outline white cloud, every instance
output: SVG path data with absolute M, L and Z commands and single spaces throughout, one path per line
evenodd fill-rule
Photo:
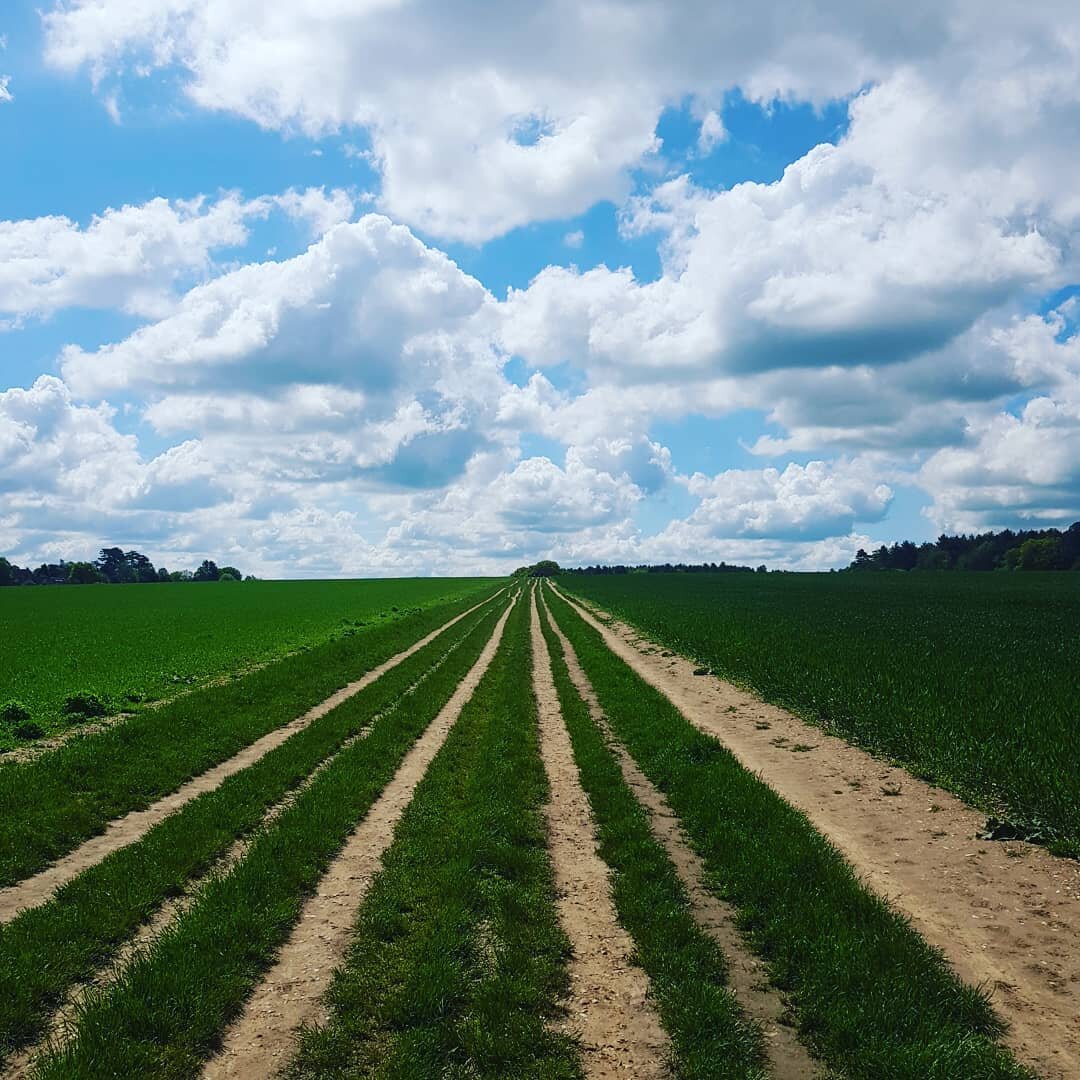
M 10 316 L 8 323 L 0 321 L 0 330 L 29 317 L 42 317 L 67 307 L 115 308 L 142 317 L 161 317 L 172 309 L 177 287 L 211 275 L 216 269 L 212 258 L 216 251 L 241 247 L 249 240 L 248 224 L 252 219 L 266 217 L 275 207 L 291 218 L 306 223 L 315 236 L 352 215 L 352 199 L 345 191 L 312 188 L 244 201 L 236 193 L 225 193 L 213 201 L 203 196 L 189 200 L 154 199 L 142 205 L 107 209 L 83 227 L 66 217 L 56 216 L 0 222 L 0 316 Z
M 708 155 L 714 150 L 716 146 L 726 141 L 728 135 L 721 116 L 715 109 L 709 109 L 701 120 L 697 145 L 699 154 Z
M 15 100 L 10 88 L 11 77 L 8 75 L 0 75 L 0 104 L 9 103 Z
M 688 490 L 702 501 L 687 521 L 672 523 L 668 531 L 690 532 L 701 531 L 712 537 L 739 537 L 818 540 L 849 533 L 857 521 L 879 521 L 884 517 L 892 497 L 890 486 L 876 481 L 873 471 L 863 463 L 810 461 L 805 467 L 793 463 L 782 469 L 728 470 L 710 478 L 698 473 L 686 480 Z
M 935 499 L 927 514 L 941 529 L 971 531 L 1008 527 L 1068 526 L 1080 517 L 1080 383 L 1076 383 L 1062 398 L 1036 397 L 1027 403 L 1018 416 L 1002 412 L 972 427 L 962 446 L 943 448 L 932 455 L 921 470 L 920 482 Z
M 579 229 L 566 233 L 563 238 L 563 242 L 566 247 L 573 249 L 580 249 L 584 241 L 584 232 Z

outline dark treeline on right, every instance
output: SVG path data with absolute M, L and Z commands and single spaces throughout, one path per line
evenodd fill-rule
M 1080 520 L 1064 531 L 1054 528 L 1016 532 L 1008 530 L 977 535 L 941 536 L 935 541 L 917 545 L 910 541 L 880 547 L 870 554 L 860 548 L 849 570 L 1080 570 Z

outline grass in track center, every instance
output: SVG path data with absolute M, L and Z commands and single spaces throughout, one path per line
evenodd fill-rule
M 633 672 L 565 602 L 548 592 L 549 608 L 574 648 L 614 732 L 644 772 L 665 795 L 707 868 L 710 888 L 735 907 L 750 944 L 767 961 L 772 980 L 792 1001 L 801 1038 L 843 1076 L 868 1080 L 953 1080 L 975 1076 L 983 1080 L 1017 1080 L 1031 1076 L 995 1042 L 1001 1027 L 983 994 L 959 982 L 939 955 L 885 902 L 862 886 L 847 863 L 801 814 L 745 769 L 717 740 L 696 730 L 667 699 Z
M 549 787 L 540 761 L 536 709 L 532 694 L 527 602 L 521 601 L 512 615 L 500 652 L 415 793 L 362 908 L 352 948 L 327 997 L 333 1015 L 325 1027 L 305 1033 L 291 1078 L 364 1076 L 390 1078 L 567 1078 L 581 1076 L 574 1043 L 548 1026 L 568 985 L 566 966 L 568 943 L 558 923 L 543 813 Z
M 0 929 L 0 1055 L 11 1052 L 38 1037 L 61 996 L 76 980 L 87 977 L 168 898 L 183 891 L 186 882 L 204 873 L 235 839 L 257 827 L 268 809 L 300 784 L 344 743 L 413 688 L 423 693 L 435 666 L 470 635 L 490 634 L 502 606 L 496 603 L 467 618 L 251 765 L 179 809 L 136 842 L 118 850 L 65 885 L 46 904 L 27 910 Z
M 410 695 L 371 729 L 369 736 L 346 747 L 279 818 L 255 838 L 243 860 L 227 874 L 210 880 L 190 909 L 126 967 L 112 986 L 91 993 L 82 1007 L 73 1040 L 42 1057 L 36 1075 L 53 1078 L 188 1077 L 197 1072 L 292 929 L 306 899 L 348 837 L 397 770 L 406 752 L 433 720 L 482 651 L 492 630 L 485 620 L 429 679 L 422 694 Z
M 733 994 L 727 988 L 727 965 L 717 945 L 696 922 L 674 865 L 650 830 L 648 815 L 627 785 L 619 765 L 570 678 L 561 642 L 548 624 L 548 613 L 541 605 L 541 620 L 562 712 L 571 739 L 576 764 L 595 819 L 601 857 L 610 867 L 613 898 L 620 921 L 632 936 L 638 960 L 649 977 L 663 1025 L 672 1039 L 672 1074 L 680 1080 L 762 1080 L 766 1075 L 761 1031 L 743 1015 Z
M 205 688 L 97 734 L 73 740 L 33 761 L 0 765 L 0 888 L 29 876 L 103 830 L 108 821 L 129 811 L 144 808 L 192 777 L 225 760 L 261 736 L 291 720 L 483 598 L 481 593 L 294 655 L 230 683 Z

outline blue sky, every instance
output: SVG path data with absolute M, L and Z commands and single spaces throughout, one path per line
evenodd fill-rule
M 103 543 L 137 546 L 171 566 L 215 556 L 270 576 L 500 571 L 541 556 L 568 562 L 724 559 L 811 570 L 846 564 L 857 547 L 949 531 L 1068 523 L 1080 516 L 1080 350 L 1075 239 L 1080 213 L 1070 181 L 1080 146 L 1080 63 L 1071 8 L 969 19 L 966 4 L 928 5 L 922 21 L 835 5 L 804 9 L 818 45 L 808 53 L 786 31 L 789 5 L 775 0 L 749 22 L 725 4 L 626 4 L 616 34 L 602 29 L 615 8 L 534 4 L 522 20 L 511 5 L 474 27 L 425 2 L 310 16 L 281 0 L 253 8 L 236 0 L 76 0 L 39 7 L 17 0 L 0 17 L 0 135 L 8 165 L 0 174 L 0 547 L 20 562 L 91 554 Z

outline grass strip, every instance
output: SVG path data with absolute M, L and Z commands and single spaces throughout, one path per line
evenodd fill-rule
M 543 814 L 548 788 L 539 753 L 536 707 L 531 691 L 527 604 L 519 602 L 498 655 L 417 790 L 360 912 L 355 940 L 327 995 L 332 1017 L 325 1027 L 304 1033 L 299 1054 L 286 1074 L 294 1078 L 369 1077 L 569 1078 L 581 1076 L 574 1042 L 547 1025 L 568 987 L 566 961 L 569 945 L 558 923 Z
M 194 776 L 234 755 L 251 742 L 299 715 L 481 599 L 483 591 L 449 604 L 440 604 L 391 622 L 286 658 L 232 682 L 199 690 L 98 734 L 76 739 L 33 761 L 0 766 L 0 886 L 10 885 L 30 875 L 100 832 L 113 817 L 145 807 Z
M 727 988 L 727 967 L 720 948 L 695 921 L 687 894 L 665 849 L 651 832 L 648 815 L 627 784 L 616 759 L 571 680 L 562 645 L 548 623 L 549 615 L 541 604 L 541 625 L 551 659 L 560 706 L 570 737 L 581 781 L 593 812 L 601 856 L 610 868 L 613 899 L 619 919 L 634 940 L 637 960 L 648 974 L 663 1025 L 671 1037 L 672 1071 L 677 1078 L 757 1080 L 766 1076 L 761 1031 L 743 1015 L 734 995 Z
M 424 694 L 435 665 L 447 661 L 449 652 L 470 638 L 487 640 L 499 615 L 499 605 L 492 605 L 453 627 L 361 691 L 216 788 L 197 797 L 132 844 L 118 850 L 65 885 L 44 905 L 25 911 L 0 930 L 0 1056 L 40 1037 L 49 1016 L 73 982 L 87 977 L 167 899 L 182 892 L 186 882 L 205 873 L 236 839 L 260 825 L 267 810 L 305 780 L 311 772 L 377 716 L 415 688 Z
M 575 650 L 615 733 L 645 773 L 664 794 L 706 865 L 710 888 L 734 906 L 751 946 L 766 959 L 773 982 L 791 998 L 803 1041 L 847 1077 L 950 1080 L 960 1076 L 992 1080 L 1030 1076 L 994 1041 L 1002 1029 L 984 994 L 959 982 L 941 957 L 885 902 L 861 885 L 850 866 L 806 818 L 750 773 L 715 739 L 695 729 L 670 702 L 609 650 L 598 632 L 584 622 L 565 601 L 548 593 L 550 608 Z
M 422 694 L 408 695 L 372 729 L 367 737 L 348 746 L 251 845 L 247 855 L 230 873 L 212 879 L 189 909 L 158 938 L 150 949 L 134 958 L 110 987 L 91 993 L 81 1009 L 73 1041 L 43 1056 L 37 1070 L 40 1076 L 85 1078 L 127 1076 L 180 1077 L 193 1075 L 212 1052 L 229 1021 L 235 1017 L 299 917 L 304 902 L 341 847 L 398 768 L 406 752 L 439 712 L 489 640 L 491 627 L 485 622 L 429 677 Z

